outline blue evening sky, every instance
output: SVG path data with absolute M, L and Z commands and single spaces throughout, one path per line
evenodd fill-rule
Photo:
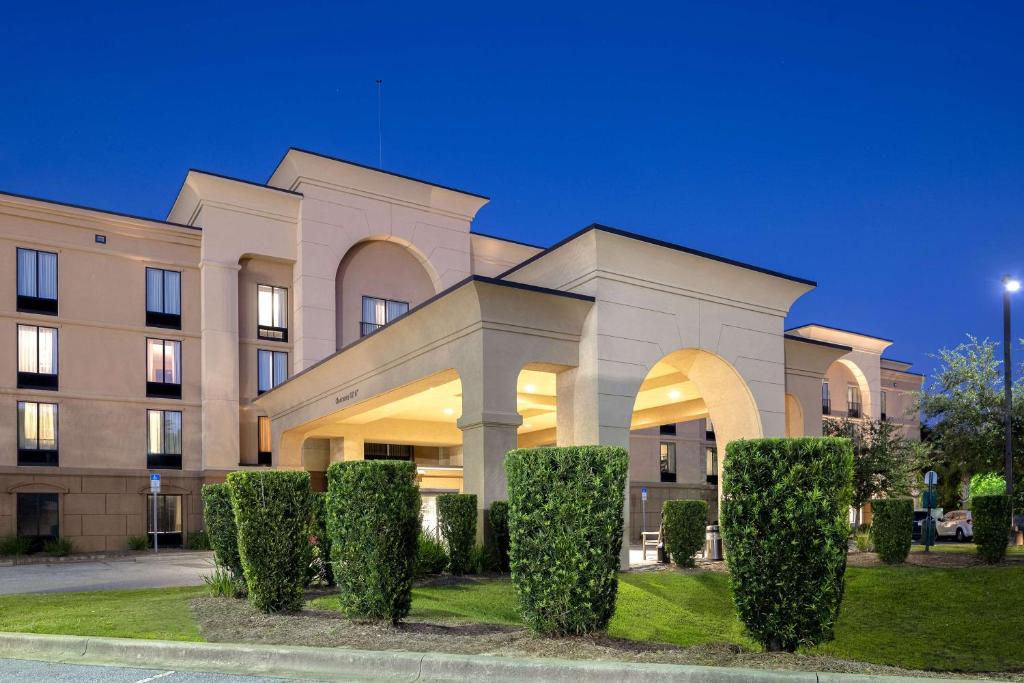
M 547 245 L 592 222 L 604 223 L 816 280 L 820 287 L 795 304 L 788 323 L 822 322 L 895 339 L 888 355 L 931 368 L 928 352 L 960 342 L 966 334 L 1001 336 L 999 275 L 1024 272 L 1024 6 L 1020 3 L 958 2 L 677 2 L 658 9 L 645 3 L 342 3 L 95 3 L 18 3 L 5 8 L 0 34 L 0 62 L 5 66 L 0 98 L 0 189 L 163 219 L 190 166 L 263 182 L 289 145 L 371 164 L 377 163 L 376 78 L 384 79 L 384 164 L 387 169 L 488 195 L 493 199 L 478 215 L 475 230 Z M 1014 307 L 1024 337 L 1024 292 Z

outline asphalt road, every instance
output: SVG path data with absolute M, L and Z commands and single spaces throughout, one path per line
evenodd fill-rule
M 202 585 L 202 576 L 210 574 L 213 569 L 213 554 L 208 552 L 195 552 L 137 556 L 126 560 L 75 562 L 53 564 L 37 564 L 0 567 L 0 594 L 68 592 L 136 588 L 149 588 Z
M 76 665 L 12 659 L 0 659 L 0 682 L 51 681 L 72 681 L 78 683 L 270 683 L 284 680 L 259 677 L 173 671 L 154 669 L 131 668 L 110 666 Z

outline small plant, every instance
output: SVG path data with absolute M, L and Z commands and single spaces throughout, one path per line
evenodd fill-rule
M 147 536 L 132 536 L 127 539 L 127 545 L 129 550 L 136 551 L 143 551 L 148 549 L 149 543 Z
M 417 554 L 414 572 L 415 578 L 421 578 L 442 573 L 448 565 L 448 558 L 443 544 L 428 534 L 421 532 L 419 537 Z
M 69 555 L 73 549 L 73 544 L 69 539 L 63 538 L 58 538 L 46 542 L 43 548 L 45 553 L 53 557 L 63 557 Z
M 857 550 L 863 553 L 872 552 L 874 549 L 871 533 L 860 532 L 855 535 L 855 542 Z
M 12 536 L 0 540 L 0 555 L 5 556 L 23 556 L 30 552 L 32 544 L 31 539 L 22 537 Z
M 217 597 L 231 598 L 238 597 L 244 593 L 243 584 L 235 579 L 230 571 L 220 566 L 216 566 L 212 574 L 202 576 L 204 583 L 212 596 Z
M 211 548 L 208 534 L 203 530 L 202 530 L 189 533 L 186 547 L 190 550 L 210 550 Z
M 493 573 L 499 571 L 498 566 L 498 559 L 496 554 L 493 549 L 483 545 L 477 545 L 470 551 L 467 566 L 466 574 L 477 575 L 483 575 Z
M 473 494 L 442 494 L 437 497 L 437 506 L 438 524 L 441 536 L 448 550 L 449 570 L 453 575 L 460 575 L 468 571 L 477 531 L 477 496 Z
M 974 541 L 977 545 L 977 553 L 986 563 L 993 564 L 1000 562 L 1005 556 L 1009 538 L 1011 507 L 1010 498 L 1004 494 L 998 495 L 977 496 L 972 499 L 972 516 Z
M 708 517 L 708 503 L 703 500 L 669 500 L 664 503 L 662 511 L 662 527 L 665 551 L 678 566 L 693 567 L 695 554 L 703 545 Z
M 880 559 L 887 564 L 898 564 L 905 561 L 909 553 L 912 541 L 913 523 L 913 500 L 909 498 L 886 498 L 871 501 L 873 514 L 872 534 L 875 547 Z

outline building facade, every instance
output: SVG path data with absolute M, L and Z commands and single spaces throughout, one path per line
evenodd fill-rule
M 164 544 L 175 545 L 203 526 L 199 487 L 242 467 L 307 469 L 318 489 L 333 461 L 366 458 L 412 459 L 418 466 L 426 526 L 432 524 L 434 494 L 449 491 L 476 492 L 481 514 L 505 494 L 503 454 L 516 446 L 597 443 L 630 448 L 629 538 L 656 527 L 662 501 L 702 496 L 715 506 L 724 443 L 742 437 L 820 434 L 822 421 L 836 412 L 905 420 L 908 433 L 916 433 L 916 417 L 904 415 L 921 380 L 906 364 L 881 358 L 888 341 L 813 324 L 786 331 L 785 318 L 791 304 L 815 283 L 604 226 L 591 226 L 546 249 L 470 231 L 486 197 L 291 148 L 264 185 L 190 170 L 165 222 L 0 193 L 0 337 L 12 349 L 0 359 L 0 536 L 69 537 L 80 551 L 119 550 L 152 528 L 149 473 L 163 475 L 156 524 Z

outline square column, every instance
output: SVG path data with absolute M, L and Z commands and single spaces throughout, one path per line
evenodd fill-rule
M 477 413 L 460 417 L 457 423 L 463 434 L 463 493 L 477 495 L 477 542 L 484 543 L 487 513 L 494 501 L 507 500 L 507 479 L 504 464 L 506 454 L 517 447 L 517 431 L 522 422 L 522 417 L 517 413 Z
M 236 469 L 239 463 L 239 387 L 238 274 L 241 267 L 237 264 L 203 260 L 200 264 L 201 300 L 202 453 L 203 469 L 219 470 Z

